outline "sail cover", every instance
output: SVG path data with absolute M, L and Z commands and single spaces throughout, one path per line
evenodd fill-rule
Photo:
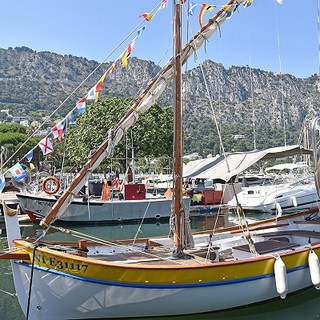
M 221 156 L 217 155 L 218 156 L 208 158 L 193 160 L 194 161 L 189 161 L 183 168 L 183 176 L 186 177 L 192 177 L 196 176 L 202 172 L 205 171 L 209 169 L 221 161 Z
M 312 150 L 304 148 L 299 145 L 295 145 L 291 146 L 285 146 L 253 151 L 228 154 L 225 156 L 219 156 L 215 158 L 211 158 L 213 161 L 204 161 L 202 166 L 199 162 L 193 166 L 193 171 L 192 168 L 192 160 L 190 163 L 189 167 L 185 166 L 183 176 L 186 178 L 215 179 L 220 179 L 227 182 L 234 176 L 245 170 L 260 160 L 264 160 L 282 158 L 302 154 L 312 154 Z

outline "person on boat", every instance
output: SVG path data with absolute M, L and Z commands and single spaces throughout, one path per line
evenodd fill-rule
M 134 182 L 133 181 L 133 175 L 131 167 L 129 166 L 127 175 L 127 179 L 128 183 Z

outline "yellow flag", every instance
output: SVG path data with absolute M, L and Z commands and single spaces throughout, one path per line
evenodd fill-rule
M 128 64 L 128 58 L 127 60 L 128 54 L 126 49 L 122 54 L 121 58 L 121 62 L 123 66 L 124 67 L 126 68 Z

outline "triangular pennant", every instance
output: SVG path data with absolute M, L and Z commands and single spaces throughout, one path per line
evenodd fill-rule
M 143 17 L 146 21 L 148 21 L 152 20 L 153 16 L 153 15 L 152 13 L 146 12 L 147 13 L 143 13 L 139 15 L 139 17 Z

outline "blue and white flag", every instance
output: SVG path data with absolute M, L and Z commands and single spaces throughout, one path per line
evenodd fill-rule
M 96 98 L 95 91 L 96 93 L 95 88 L 95 86 L 91 88 L 87 94 L 85 98 L 88 100 L 95 100 Z
M 26 172 L 22 167 L 20 164 L 21 163 L 16 163 L 14 166 L 9 169 L 10 172 L 13 178 L 17 181 L 19 181 L 27 177 L 27 173 Z
M 3 174 L 1 174 L 0 177 L 0 193 L 1 193 L 6 185 L 5 178 Z
M 146 26 L 143 26 L 142 28 L 137 31 L 137 35 L 136 38 L 140 37 L 140 36 L 144 30 L 145 30 Z
M 25 156 L 26 160 L 29 162 L 31 162 L 33 157 L 33 149 L 29 151 Z
M 75 111 L 77 110 L 72 110 L 72 112 L 71 110 L 67 116 L 67 119 L 69 124 L 74 124 L 76 120 L 76 116 Z

